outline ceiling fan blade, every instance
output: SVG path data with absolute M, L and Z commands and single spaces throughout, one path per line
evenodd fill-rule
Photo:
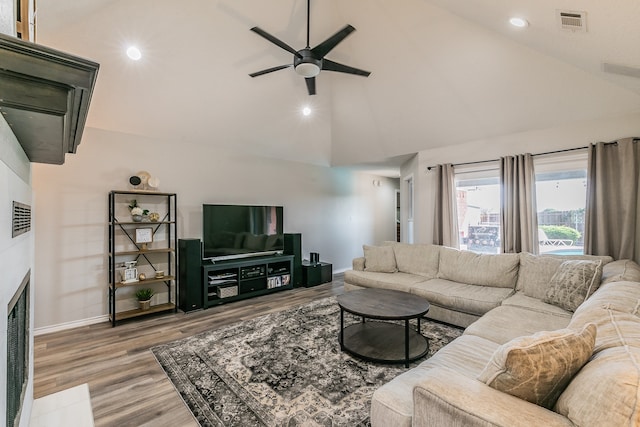
M 326 59 L 324 59 L 322 63 L 322 70 L 346 73 L 351 74 L 367 77 L 371 74 L 371 72 L 352 67 L 342 64 Z
M 298 57 L 302 57 L 297 51 L 287 44 L 280 40 L 274 36 L 266 32 L 258 27 L 252 27 L 251 30 L 274 44 L 291 53 Z
M 266 69 L 256 72 L 249 74 L 251 77 L 255 77 L 287 68 L 291 67 L 294 64 L 285 64 L 287 65 L 282 65 Z
M 314 95 L 316 94 L 316 90 L 315 77 L 311 77 L 309 78 L 305 78 L 306 83 L 309 95 Z
M 354 26 L 346 25 L 345 27 L 312 49 L 311 49 L 314 54 L 317 58 L 323 58 L 327 54 L 337 45 L 345 38 L 355 30 Z

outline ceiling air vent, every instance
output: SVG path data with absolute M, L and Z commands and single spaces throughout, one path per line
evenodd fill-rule
M 13 204 L 12 233 L 12 237 L 16 237 L 31 230 L 31 226 L 31 206 L 30 206 L 14 201 Z
M 558 21 L 561 29 L 566 30 L 577 32 L 587 32 L 586 19 L 586 12 L 582 11 L 575 11 L 557 10 L 558 17 Z

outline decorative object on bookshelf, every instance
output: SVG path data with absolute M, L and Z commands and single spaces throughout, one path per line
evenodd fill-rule
M 157 222 L 160 218 L 160 217 L 159 213 L 155 212 L 150 212 L 148 216 L 150 221 L 153 222 Z
M 148 310 L 150 307 L 150 301 L 155 293 L 153 289 L 149 288 L 142 288 L 144 289 L 139 289 L 135 292 L 135 296 L 138 301 L 141 310 Z
M 163 278 L 164 276 L 164 271 L 162 270 L 156 270 L 155 273 L 155 277 L 158 278 Z
M 145 216 L 150 212 L 146 209 L 144 209 L 139 206 L 138 207 L 137 200 L 135 199 L 131 200 L 131 201 L 129 205 L 129 209 L 132 216 L 132 220 L 135 222 L 140 222 L 143 220 L 143 216 Z
M 138 281 L 138 274 L 136 266 L 137 261 L 127 261 L 124 263 L 125 267 L 122 273 L 122 283 L 126 284 L 127 283 L 132 283 Z
M 135 231 L 135 243 L 140 245 L 140 250 L 148 250 L 148 244 L 153 242 L 153 227 L 144 227 L 142 228 L 137 228 Z
M 138 276 L 139 281 L 143 281 L 146 280 L 146 275 L 144 273 L 140 273 Z

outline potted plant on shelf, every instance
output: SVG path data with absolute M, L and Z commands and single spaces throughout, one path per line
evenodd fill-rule
M 128 207 L 132 216 L 132 220 L 135 222 L 139 222 L 143 220 L 143 216 L 145 216 L 149 213 L 149 209 L 142 209 L 142 208 L 138 206 L 136 198 L 130 202 L 130 203 Z
M 150 307 L 150 302 L 151 298 L 154 294 L 153 289 L 147 288 L 138 289 L 135 293 L 135 297 L 137 298 L 141 310 L 148 310 Z

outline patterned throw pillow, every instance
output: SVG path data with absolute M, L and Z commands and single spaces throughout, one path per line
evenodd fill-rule
M 395 256 L 392 246 L 371 246 L 363 245 L 363 248 L 365 260 L 365 271 L 376 272 L 393 273 L 397 271 Z
M 573 312 L 594 292 L 598 289 L 602 276 L 602 261 L 571 260 L 569 261 L 564 261 L 558 268 L 551 280 L 543 301 L 557 306 L 569 311 Z
M 550 409 L 574 376 L 590 358 L 594 347 L 597 327 L 591 322 L 580 331 L 565 329 L 549 332 L 540 332 L 530 336 L 518 337 L 498 348 L 485 368 L 479 375 L 478 379 L 493 388 Z

